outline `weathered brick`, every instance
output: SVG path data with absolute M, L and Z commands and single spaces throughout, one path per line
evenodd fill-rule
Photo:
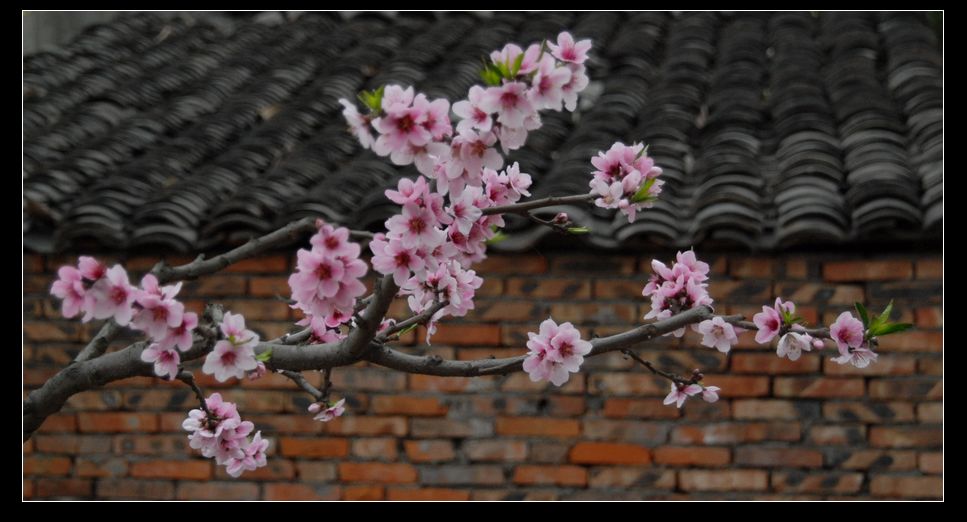
M 93 480 L 84 478 L 44 478 L 36 481 L 35 497 L 40 498 L 70 498 L 83 499 L 90 498 L 94 488 L 94 484 Z M 99 483 L 97 497 L 102 498 L 100 486 Z
M 590 469 L 589 484 L 590 488 L 639 488 L 651 490 L 656 489 L 674 489 L 676 482 L 675 472 L 671 470 L 661 470 L 649 467 L 596 467 Z
M 89 436 L 85 435 L 48 435 L 40 434 L 34 436 L 32 440 L 36 442 L 36 451 L 46 453 L 76 455 L 80 454 L 103 453 L 110 453 L 111 449 L 111 440 L 105 437 L 94 435 Z
M 768 489 L 768 472 L 760 470 L 718 470 L 714 471 L 704 470 L 684 470 L 679 473 L 679 486 L 686 491 L 762 491 Z
M 422 397 L 398 395 L 379 395 L 372 398 L 371 408 L 373 412 L 379 414 L 383 414 L 413 416 L 441 416 L 446 415 L 448 409 L 446 405 L 442 403 L 440 399 L 436 397 Z
M 681 467 L 717 467 L 729 464 L 731 460 L 731 451 L 727 448 L 699 447 L 669 446 L 662 446 L 654 450 L 654 457 L 655 463 L 668 466 Z
M 554 437 L 577 437 L 580 433 L 580 425 L 577 420 L 565 419 L 514 417 L 499 417 L 496 421 L 496 431 L 498 435 L 511 436 Z
M 470 461 L 524 461 L 527 457 L 527 443 L 523 441 L 509 440 L 471 440 L 463 444 L 462 451 Z
M 410 420 L 412 427 L 412 436 L 421 438 L 426 437 L 430 438 L 441 437 L 488 437 L 494 434 L 494 423 L 488 419 L 463 419 L 459 420 L 438 418 L 414 418 Z
M 943 398 L 943 383 L 940 379 L 926 378 L 888 379 L 871 379 L 870 384 L 869 397 L 877 399 L 893 399 L 900 398 L 912 400 L 939 399 Z
M 943 280 L 943 259 L 935 257 L 934 258 L 920 259 L 916 261 L 916 279 L 926 279 Z
M 469 486 L 486 485 L 501 485 L 505 483 L 504 473 L 500 466 L 490 465 L 440 465 L 436 466 L 420 466 L 420 484 L 426 486 L 450 486 L 465 485 Z
M 385 497 L 385 489 L 381 486 L 348 486 L 343 488 L 342 493 L 342 500 L 357 501 L 366 501 L 383 500 Z
M 465 501 L 470 499 L 470 492 L 465 490 L 461 490 L 441 488 L 389 488 L 387 491 L 386 499 L 392 501 Z
M 348 455 L 349 443 L 347 439 L 327 438 L 302 438 L 284 437 L 280 439 L 279 444 L 282 455 L 309 458 L 342 457 Z
M 415 391 L 424 391 L 454 393 L 474 393 L 494 390 L 496 386 L 495 378 L 491 377 L 449 377 L 414 374 L 409 376 L 409 389 Z
M 173 499 L 175 495 L 174 482 L 167 480 L 132 480 L 128 478 L 104 478 L 97 480 L 96 493 L 97 498 L 111 499 L 166 500 Z
M 735 449 L 734 462 L 739 465 L 759 467 L 788 467 L 817 468 L 823 466 L 823 455 L 819 451 L 795 448 L 779 448 L 743 446 Z
M 629 275 L 636 274 L 636 260 L 630 257 L 615 255 L 602 256 L 594 255 L 572 254 L 553 258 L 551 264 L 551 271 L 556 274 L 571 274 L 585 277 L 589 274 L 600 274 L 612 276 L 617 275 Z
M 796 441 L 801 439 L 801 427 L 799 422 L 788 422 L 758 423 L 722 423 L 699 426 L 679 426 L 674 428 L 671 433 L 671 442 L 678 444 L 705 444 L 709 445 L 732 444 L 772 440 L 783 441 Z
M 643 285 L 641 281 L 624 279 L 595 279 L 593 285 L 595 299 L 610 299 L 637 300 L 641 299 Z
M 501 326 L 491 324 L 463 324 L 441 323 L 432 338 L 433 343 L 439 345 L 474 346 L 495 346 L 501 344 Z M 425 328 L 421 327 L 417 342 L 425 344 Z
M 930 452 L 928 453 L 922 453 L 919 455 L 918 468 L 922 473 L 937 474 L 943 474 L 943 462 L 944 458 L 942 452 Z
M 941 447 L 943 440 L 943 429 L 924 426 L 908 426 L 900 427 L 872 426 L 870 432 L 870 444 L 876 447 L 892 447 L 897 448 L 920 447 Z
M 633 442 L 651 445 L 664 443 L 667 439 L 670 426 L 665 423 L 641 421 L 595 419 L 585 419 L 582 424 L 582 430 L 585 438 L 593 440 Z
M 784 419 L 791 420 L 803 418 L 815 418 L 819 416 L 819 404 L 812 402 L 768 399 L 733 400 L 733 414 L 736 419 Z
M 862 425 L 839 425 L 835 426 L 814 426 L 810 428 L 808 438 L 809 440 L 818 445 L 826 446 L 831 445 L 857 445 L 866 443 L 866 427 Z
M 662 403 L 661 399 L 633 399 L 615 398 L 606 400 L 604 406 L 604 416 L 611 418 L 626 418 L 624 417 L 649 419 L 662 418 L 678 418 L 682 413 L 676 408 L 670 408 Z
M 48 417 L 38 430 L 38 433 L 51 433 L 74 432 L 78 430 L 78 423 L 76 414 L 70 413 L 58 413 Z
M 557 322 L 566 321 L 572 322 L 578 325 L 617 324 L 633 324 L 639 320 L 637 308 L 634 304 L 626 303 L 609 303 L 597 302 L 591 303 L 571 302 L 553 303 L 550 308 L 550 314 Z
M 212 462 L 207 460 L 156 460 L 131 462 L 130 473 L 132 477 L 141 478 L 162 478 L 192 480 L 206 480 L 211 478 L 213 473 Z
M 550 397 L 511 397 L 504 401 L 505 405 L 501 412 L 516 416 L 529 416 L 544 415 L 556 417 L 572 417 L 579 416 L 586 411 L 586 402 L 583 397 L 571 396 L 552 396 Z
M 259 486 L 255 483 L 247 483 L 235 481 L 229 482 L 179 482 L 176 491 L 176 499 L 181 500 L 237 500 L 242 501 L 259 499 Z
M 407 421 L 406 417 L 343 416 L 324 424 L 323 431 L 328 434 L 367 436 L 381 436 L 390 435 L 399 437 L 407 435 Z
M 475 268 L 479 274 L 485 275 L 496 274 L 510 274 L 514 275 L 527 274 L 540 274 L 547 271 L 548 263 L 547 259 L 542 256 L 528 255 L 489 255 L 485 260 L 478 264 Z
M 767 257 L 734 257 L 729 260 L 729 274 L 733 277 L 749 279 L 773 278 L 775 271 L 775 260 Z
M 727 398 L 738 397 L 759 397 L 769 395 L 769 378 L 758 376 L 712 375 L 706 375 L 702 383 L 709 386 L 713 385 L 718 386 L 723 389 L 719 393 L 721 397 Z
M 604 464 L 627 465 L 645 465 L 651 463 L 651 455 L 649 450 L 645 447 L 637 445 L 601 442 L 580 442 L 570 449 L 569 461 L 576 464 Z
M 779 471 L 772 473 L 772 487 L 775 491 L 783 493 L 812 493 L 835 494 L 854 494 L 859 492 L 864 478 L 862 473 L 825 472 Z
M 668 394 L 667 380 L 648 374 L 626 372 L 624 373 L 601 373 L 590 376 L 590 389 L 593 393 L 605 395 L 609 397 L 629 395 L 638 397 L 650 395 L 655 396 Z
M 943 419 L 943 404 L 938 402 L 936 403 L 921 403 L 916 406 L 916 416 L 918 421 L 922 423 L 942 423 Z
M 567 462 L 571 444 L 564 439 L 553 441 L 549 440 L 541 441 L 532 441 L 529 445 L 529 452 L 528 461 L 534 463 L 557 464 L 562 464 Z
M 863 378 L 838 378 L 816 377 L 780 377 L 775 379 L 773 387 L 775 396 L 782 397 L 813 398 L 836 397 L 862 397 L 866 393 Z
M 340 500 L 343 488 L 337 486 L 313 485 L 300 483 L 266 483 L 264 486 L 264 500 L 281 501 L 312 500 Z
M 474 318 L 484 322 L 536 320 L 547 316 L 549 307 L 546 303 L 529 301 L 485 300 L 475 300 Z
M 943 311 L 941 307 L 920 307 L 914 310 L 915 324 L 918 328 L 928 329 L 933 328 L 943 328 Z
M 785 299 L 800 303 L 810 303 L 814 305 L 838 305 L 851 306 L 856 302 L 866 301 L 863 287 L 859 285 L 838 284 L 834 285 L 809 282 L 802 283 L 792 282 L 775 282 L 775 294 Z
M 870 484 L 870 493 L 875 497 L 939 499 L 943 497 L 943 478 L 936 476 L 903 476 L 879 475 L 871 477 Z
M 587 472 L 585 468 L 577 466 L 546 466 L 522 465 L 515 468 L 513 479 L 514 483 L 524 485 L 553 485 L 585 487 L 588 481 Z
M 854 449 L 845 447 L 830 447 L 824 449 L 825 456 L 824 461 L 826 466 L 850 470 L 873 470 L 900 471 L 911 470 L 916 467 L 916 452 L 911 450 Z
M 158 430 L 158 418 L 156 414 L 150 413 L 110 412 L 83 412 L 77 414 L 78 426 L 82 432 L 116 433 L 123 432 L 154 432 Z
M 796 280 L 806 279 L 810 277 L 810 270 L 809 263 L 806 259 L 800 258 L 793 258 L 785 260 L 785 278 Z
M 23 459 L 23 471 L 25 475 L 61 476 L 68 475 L 72 467 L 71 459 L 64 457 L 56 457 L 36 455 L 31 455 Z
M 768 300 L 772 293 L 772 282 L 764 280 L 710 280 L 708 288 L 709 293 L 719 300 L 737 303 L 764 302 Z
M 300 482 L 315 482 L 322 483 L 335 481 L 338 475 L 336 463 L 329 461 L 296 461 L 295 466 Z
M 245 259 L 231 265 L 225 269 L 226 272 L 247 273 L 284 273 L 288 272 L 289 262 L 289 257 L 281 255 L 271 255 Z
M 392 461 L 396 459 L 398 453 L 396 439 L 388 438 L 364 438 L 352 440 L 352 445 L 351 454 L 362 459 L 366 459 Z
M 185 282 L 182 291 L 184 295 L 191 295 L 195 297 L 203 297 L 245 296 L 247 288 L 247 282 L 245 276 L 231 275 L 215 274 L 203 277 L 193 281 Z M 280 295 L 288 295 L 292 292 L 288 289 Z
M 128 474 L 129 463 L 125 459 L 120 457 L 100 456 L 92 456 L 88 457 L 78 457 L 75 462 L 74 471 L 75 475 L 81 477 L 120 477 Z
M 788 374 L 815 373 L 820 369 L 821 358 L 816 357 L 802 357 L 795 361 L 778 357 L 773 353 L 764 354 L 760 353 L 736 353 L 731 356 L 731 370 L 736 373 L 747 373 L 773 375 Z
M 868 423 L 884 423 L 909 422 L 914 419 L 913 404 L 903 402 L 828 402 L 823 405 L 823 416 L 827 419 L 835 421 L 861 422 Z
M 911 262 L 907 260 L 852 260 L 848 261 L 839 261 L 827 262 L 823 264 L 823 276 L 825 280 L 832 282 L 863 281 L 881 281 L 910 279 L 913 275 L 913 267 Z
M 339 474 L 340 480 L 347 482 L 403 483 L 415 482 L 417 478 L 417 470 L 412 465 L 401 463 L 370 463 L 340 462 L 339 467 Z
M 455 458 L 455 454 L 453 442 L 449 440 L 408 440 L 404 442 L 404 446 L 407 457 L 410 461 L 415 463 L 442 462 L 450 461 Z
M 263 277 L 253 277 L 249 279 L 249 294 L 253 296 L 262 297 L 273 297 L 277 295 L 287 296 L 291 294 L 291 289 L 288 283 L 288 278 L 283 276 L 267 276 Z

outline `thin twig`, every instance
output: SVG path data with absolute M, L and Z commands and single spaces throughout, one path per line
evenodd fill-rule
M 584 203 L 596 197 L 594 194 L 578 194 L 580 195 L 557 196 L 533 200 L 515 204 L 491 207 L 483 209 L 483 215 L 512 214 L 526 215 L 528 210 L 558 205 L 577 203 Z
M 287 370 L 279 370 L 280 373 L 291 380 L 313 397 L 314 400 L 319 401 L 323 401 L 323 393 L 308 382 L 302 374 L 298 372 Z
M 212 412 L 208 408 L 206 399 L 203 392 L 197 384 L 194 375 L 191 371 L 183 370 L 176 375 L 176 379 L 190 386 L 199 402 L 201 409 L 204 411 L 209 422 L 215 421 L 217 420 Z

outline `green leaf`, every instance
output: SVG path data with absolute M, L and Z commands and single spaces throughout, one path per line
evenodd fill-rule
M 484 82 L 489 86 L 500 86 L 502 75 L 499 69 L 494 64 L 486 64 L 480 74 Z
M 881 314 L 877 318 L 873 320 L 870 326 L 871 329 L 879 327 L 884 325 L 889 324 L 889 319 L 892 312 L 893 304 L 892 299 L 890 302 Z
M 397 334 L 394 335 L 401 336 L 417 328 L 418 324 L 414 323 L 401 330 L 395 333 Z
M 650 178 L 643 183 L 641 187 L 634 195 L 631 199 L 632 203 L 637 203 L 649 201 L 656 199 L 655 197 L 650 195 L 649 192 L 650 188 L 654 185 L 656 178 Z
M 590 232 L 590 229 L 587 227 L 568 227 L 566 232 L 573 234 L 586 234 Z
M 867 310 L 863 304 L 859 302 L 855 302 L 854 305 L 857 311 L 857 312 L 861 319 L 865 329 L 869 329 L 869 316 Z
M 272 354 L 272 349 L 269 349 L 256 355 L 256 360 L 262 362 L 266 362 L 271 358 Z
M 521 68 L 525 53 L 522 52 L 517 58 L 514 62 L 513 67 L 512 65 L 510 78 L 516 77 Z
M 496 244 L 505 240 L 509 238 L 510 236 L 506 234 L 501 231 L 497 231 L 490 239 L 486 240 L 485 244 L 490 245 Z
M 882 336 L 905 331 L 913 328 L 913 324 L 907 323 L 888 323 L 890 324 L 880 325 L 872 335 L 873 336 Z
M 373 112 L 380 112 L 382 99 L 385 91 L 385 85 L 384 85 L 372 91 L 361 91 L 357 96 L 360 101 Z

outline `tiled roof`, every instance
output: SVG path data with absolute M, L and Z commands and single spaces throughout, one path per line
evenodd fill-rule
M 616 141 L 644 141 L 664 171 L 665 189 L 659 202 L 630 225 L 623 216 L 588 206 L 565 209 L 593 231 L 579 240 L 608 248 L 648 241 L 677 246 L 732 243 L 755 249 L 773 249 L 799 243 L 832 245 L 889 239 L 937 241 L 942 225 L 942 54 L 923 13 L 598 13 L 401 14 L 343 17 L 321 13 L 171 19 L 151 14 L 126 15 L 109 24 L 91 28 L 61 51 L 28 56 L 24 64 L 24 150 L 25 244 L 33 250 L 206 250 L 262 233 L 310 213 L 357 228 L 376 229 L 397 208 L 382 195 L 402 175 L 417 175 L 362 150 L 346 132 L 336 99 L 385 83 L 412 84 L 432 97 L 459 99 L 476 80 L 483 55 L 507 42 L 526 43 L 552 37 L 564 28 L 595 43 L 588 69 L 593 81 L 576 113 L 543 113 L 544 124 L 512 158 L 534 177 L 533 197 L 588 191 L 590 156 Z M 503 249 L 527 249 L 551 231 L 522 220 L 511 220 Z

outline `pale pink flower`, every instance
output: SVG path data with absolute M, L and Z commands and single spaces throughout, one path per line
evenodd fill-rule
M 429 209 L 419 207 L 411 202 L 403 205 L 402 213 L 392 217 L 386 221 L 387 237 L 400 240 L 402 245 L 407 248 L 434 247 L 444 241 L 444 234 L 437 227 L 438 220 Z
M 523 52 L 524 56 L 518 74 L 525 75 L 534 71 L 537 67 L 539 58 L 541 54 L 541 47 L 536 44 L 529 45 L 526 51 L 522 50 L 518 45 L 512 43 L 506 45 L 499 51 L 494 51 L 489 55 L 494 64 L 505 64 L 509 70 Z
M 571 72 L 571 77 L 568 83 L 562 87 L 564 95 L 563 97 L 565 110 L 574 111 L 577 105 L 578 94 L 584 90 L 589 85 L 590 80 L 586 73 L 584 65 L 567 64 Z
M 384 111 L 388 111 L 400 109 L 408 107 L 413 103 L 414 97 L 414 90 L 412 86 L 405 89 L 398 85 L 393 85 L 387 85 L 384 90 L 384 94 L 381 102 L 381 106 Z
M 375 144 L 375 139 L 371 132 L 371 121 L 369 116 L 365 116 L 359 113 L 355 105 L 348 100 L 339 98 L 338 102 L 344 107 L 342 115 L 348 124 L 350 132 L 357 138 L 363 148 L 370 149 Z
M 130 323 L 134 311 L 132 306 L 136 298 L 136 289 L 130 285 L 127 273 L 121 265 L 115 265 L 106 271 L 105 276 L 98 280 L 91 288 L 86 291 L 84 309 L 86 313 L 82 320 L 86 322 L 92 319 L 102 319 L 113 318 L 118 325 L 125 326 Z
M 411 272 L 418 272 L 424 270 L 425 266 L 424 260 L 417 254 L 416 249 L 404 247 L 400 240 L 394 239 L 388 241 L 375 239 L 369 244 L 374 255 L 372 259 L 372 267 L 381 274 L 393 274 L 395 283 L 400 287 L 409 277 Z
M 690 397 L 703 392 L 703 387 L 697 384 L 680 385 L 673 382 L 671 385 L 671 391 L 664 399 L 663 404 L 668 405 L 675 403 L 680 409 L 689 396 Z
M 755 337 L 755 341 L 761 344 L 769 343 L 773 338 L 779 334 L 781 327 L 783 323 L 783 319 L 775 308 L 772 307 L 762 306 L 762 312 L 758 313 L 753 316 L 753 321 L 758 329 Z
M 718 393 L 720 390 L 720 388 L 716 386 L 708 386 L 703 388 L 702 393 L 702 397 L 706 402 L 713 403 L 718 401 L 719 397 Z
M 202 368 L 204 373 L 212 375 L 220 382 L 224 382 L 233 377 L 240 379 L 244 378 L 246 373 L 256 369 L 259 364 L 251 347 L 236 346 L 227 340 L 219 340 L 215 345 L 212 351 L 207 355 Z
M 83 311 L 86 303 L 85 296 L 86 292 L 81 271 L 74 267 L 70 266 L 63 266 L 58 269 L 59 279 L 53 283 L 50 293 L 56 297 L 62 299 L 62 315 L 66 318 L 71 318 Z
M 448 213 L 453 219 L 453 223 L 461 233 L 468 234 L 472 226 L 482 215 L 482 209 L 477 207 L 475 204 L 476 199 L 483 193 L 483 189 L 479 187 L 467 187 L 460 195 L 450 193 L 451 205 L 446 209 Z
M 846 357 L 850 352 L 849 348 L 858 348 L 862 346 L 864 342 L 864 327 L 862 322 L 851 315 L 849 311 L 843 311 L 837 318 L 830 328 L 830 336 L 836 343 L 841 355 Z
M 182 316 L 181 322 L 178 326 L 168 329 L 164 337 L 160 342 L 168 346 L 176 347 L 181 351 L 187 351 L 192 347 L 193 343 L 192 333 L 198 324 L 198 317 L 196 313 L 192 312 L 185 312 Z
M 452 134 L 452 126 L 449 118 L 450 104 L 448 100 L 444 99 L 436 99 L 431 102 L 422 94 L 418 94 L 415 98 L 413 103 L 414 107 L 419 110 L 425 115 L 423 120 L 422 125 L 430 134 L 433 141 L 439 141 Z
M 586 39 L 575 42 L 573 36 L 568 32 L 561 32 L 557 38 L 557 42 L 548 42 L 548 47 L 555 58 L 564 62 L 579 64 L 584 63 L 587 59 L 587 52 L 591 49 L 592 45 L 591 40 Z
M 350 231 L 344 227 L 337 228 L 325 223 L 320 219 L 315 222 L 318 230 L 310 239 L 310 244 L 321 252 L 333 256 L 340 256 L 359 257 L 358 245 L 349 241 Z
M 475 85 L 470 88 L 468 95 L 468 99 L 459 101 L 453 104 L 453 112 L 462 119 L 457 125 L 457 131 L 460 132 L 467 130 L 476 129 L 484 133 L 488 132 L 492 129 L 493 121 L 489 113 L 482 109 L 480 104 L 485 91 L 482 87 Z
M 521 173 L 518 162 L 514 162 L 513 164 L 505 169 L 505 173 L 508 179 L 510 188 L 518 197 L 514 199 L 515 203 L 521 196 L 530 198 L 531 194 L 528 190 L 532 183 L 532 179 L 530 175 L 525 173 Z
M 408 164 L 404 156 L 407 152 L 407 147 L 411 145 L 419 147 L 428 144 L 432 139 L 432 134 L 424 126 L 428 117 L 426 111 L 416 107 L 406 107 L 394 104 L 391 109 L 386 110 L 385 114 L 373 121 L 373 125 L 380 134 L 373 145 L 372 150 L 383 157 L 389 155 L 394 163 L 400 165 Z
M 145 332 L 152 338 L 156 340 L 164 339 L 168 334 L 169 329 L 178 327 L 183 323 L 184 305 L 174 298 L 180 290 L 182 283 L 160 287 L 155 276 L 147 273 L 142 279 L 142 289 L 137 296 L 137 303 L 141 306 L 141 310 L 134 316 L 133 323 L 134 327 Z
M 564 92 L 563 88 L 570 82 L 572 73 L 567 67 L 557 67 L 553 59 L 546 57 L 541 62 L 532 81 L 532 88 L 527 92 L 533 105 L 536 109 L 549 109 L 560 112 L 563 104 Z
M 689 269 L 691 273 L 691 277 L 698 281 L 705 281 L 709 272 L 709 267 L 708 263 L 698 260 L 693 249 L 682 252 L 678 252 L 676 259 L 678 263 Z
M 227 341 L 238 347 L 253 348 L 258 344 L 259 338 L 258 334 L 246 328 L 244 315 L 238 314 L 234 314 L 230 312 L 225 312 L 222 321 L 220 325 L 220 329 Z
M 261 438 L 261 432 L 256 432 L 251 441 L 246 444 L 242 450 L 242 454 L 230 457 L 225 464 L 227 473 L 231 476 L 235 478 L 239 477 L 244 471 L 252 471 L 267 464 L 265 452 L 270 442 Z
M 104 277 L 107 271 L 107 267 L 93 257 L 85 256 L 80 256 L 78 262 L 78 269 L 81 275 L 86 279 L 90 281 L 96 281 Z
M 328 403 L 324 405 L 321 403 L 313 403 L 308 407 L 308 411 L 315 414 L 314 419 L 323 422 L 328 422 L 343 415 L 345 411 L 345 397 L 334 403 Z
M 527 96 L 527 85 L 521 82 L 509 82 L 499 86 L 491 87 L 486 90 L 481 101 L 480 105 L 483 110 L 490 113 L 496 113 L 498 122 L 512 128 L 523 128 L 525 124 L 525 119 L 537 110 Z
M 141 360 L 150 363 L 154 363 L 154 371 L 157 376 L 172 380 L 178 374 L 180 361 L 179 353 L 170 345 L 166 345 L 159 343 L 152 343 L 141 352 Z
M 717 316 L 712 319 L 703 321 L 698 325 L 698 331 L 703 334 L 702 345 L 714 348 L 723 353 L 728 353 L 733 345 L 737 343 L 738 341 L 732 325 L 728 323 L 720 316 Z
M 839 357 L 833 358 L 832 360 L 840 364 L 851 364 L 858 368 L 864 368 L 877 360 L 879 354 L 877 354 L 865 346 L 850 349 L 848 353 L 843 354 Z
M 255 369 L 248 374 L 247 377 L 250 380 L 257 380 L 265 376 L 268 372 L 266 365 L 261 361 L 257 361 L 257 365 Z
M 417 177 L 416 181 L 403 177 L 398 183 L 397 190 L 387 189 L 385 192 L 386 197 L 395 203 L 402 206 L 408 203 L 414 204 L 418 206 L 423 206 L 424 199 L 429 195 L 429 188 L 425 179 L 421 177 Z
M 585 355 L 589 354 L 592 348 L 591 343 L 581 339 L 580 333 L 569 321 L 558 325 L 550 318 L 541 323 L 539 333 L 528 332 L 529 340 L 527 344 L 529 353 L 524 362 L 524 370 L 528 372 L 531 380 L 535 382 L 546 380 L 557 386 L 563 385 L 569 378 L 569 374 L 578 372 L 583 362 Z
M 812 348 L 812 343 L 813 339 L 808 334 L 796 332 L 789 332 L 782 336 L 777 344 L 777 355 L 781 358 L 786 357 L 792 361 L 798 360 L 801 356 L 803 351 L 810 351 Z

